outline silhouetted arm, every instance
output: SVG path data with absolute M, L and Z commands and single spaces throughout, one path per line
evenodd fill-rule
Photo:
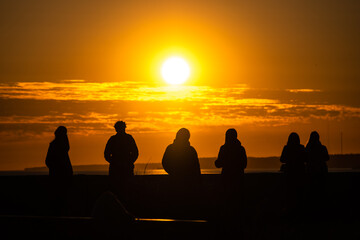
M 223 146 L 222 146 L 219 151 L 218 156 L 218 157 L 215 162 L 215 166 L 218 168 L 222 168 L 223 167 L 224 157 L 224 153 Z
M 134 163 L 137 159 L 139 155 L 139 152 L 135 141 L 131 135 L 131 161 Z
M 112 158 L 111 149 L 112 142 L 112 138 L 110 138 L 107 143 L 104 151 L 104 157 L 107 162 L 111 163 Z
M 50 143 L 48 150 L 45 161 L 46 166 L 49 168 L 51 168 L 53 165 L 53 151 L 52 146 Z
M 246 152 L 244 147 L 242 147 L 242 154 L 243 164 L 243 168 L 244 170 L 247 166 L 247 157 Z
M 286 146 L 284 146 L 280 159 L 281 164 L 282 163 L 286 163 Z
M 323 153 L 324 151 L 324 160 L 327 161 L 329 160 L 329 156 L 328 151 L 326 147 L 327 146 L 323 146 L 324 150 Z
M 165 151 L 162 159 L 162 165 L 165 171 L 169 174 L 171 174 L 171 164 L 168 162 L 170 161 L 169 158 L 170 152 L 169 154 L 170 149 L 169 151 L 169 146 L 168 146 Z
M 196 170 L 196 174 L 201 175 L 201 170 L 199 161 L 198 156 L 198 155 L 195 149 L 193 148 L 194 159 L 195 169 Z

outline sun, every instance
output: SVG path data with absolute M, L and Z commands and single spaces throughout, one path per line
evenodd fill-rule
M 161 68 L 161 74 L 163 78 L 167 83 L 176 85 L 184 83 L 189 77 L 190 75 L 190 69 L 189 65 L 183 58 L 179 57 L 169 57 L 163 64 Z

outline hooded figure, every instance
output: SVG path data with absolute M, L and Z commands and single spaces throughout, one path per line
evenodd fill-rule
M 54 133 L 56 138 L 50 143 L 45 161 L 46 165 L 49 169 L 49 176 L 54 177 L 71 177 L 73 174 L 72 166 L 70 160 L 68 153 L 69 149 L 69 143 L 67 135 L 67 129 L 63 126 L 59 126 Z
M 287 144 L 284 147 L 280 158 L 280 162 L 285 164 L 285 173 L 292 174 L 304 174 L 305 172 L 305 165 L 307 161 L 307 157 L 304 146 L 300 144 L 300 139 L 298 134 L 294 132 L 293 132 L 289 135 Z
M 237 133 L 235 129 L 228 129 L 226 133 L 225 140 L 225 144 L 221 146 L 218 156 L 217 160 L 215 162 L 215 166 L 218 168 L 222 168 L 222 175 L 225 177 L 229 176 L 230 177 L 234 177 L 243 174 L 245 169 L 247 165 L 247 157 L 245 149 L 241 144 L 241 143 L 237 138 Z
M 222 169 L 221 176 L 222 174 L 223 194 L 221 208 L 226 218 L 232 220 L 226 224 L 232 224 L 231 222 L 235 223 L 239 220 L 239 216 L 242 216 L 243 206 L 243 186 L 244 170 L 247 165 L 247 157 L 245 149 L 237 138 L 237 133 L 235 129 L 227 129 L 225 137 L 225 144 L 221 146 L 218 156 L 217 160 L 215 162 L 215 166 Z
M 303 196 L 305 181 L 305 165 L 307 161 L 307 157 L 306 152 L 304 146 L 300 144 L 300 139 L 298 133 L 293 132 L 289 135 L 287 144 L 284 147 L 281 155 L 280 160 L 285 165 L 284 170 L 285 175 L 286 193 L 286 208 L 289 213 L 294 213 L 299 212 L 303 203 Z
M 329 160 L 329 155 L 327 149 L 324 145 L 322 145 L 319 139 L 320 137 L 318 133 L 319 132 L 313 131 L 310 135 L 309 141 L 308 142 L 306 146 L 306 151 L 308 155 L 308 162 L 307 166 L 308 168 L 308 172 L 311 174 L 316 174 L 327 173 L 328 169 L 326 162 Z
M 199 161 L 197 153 L 195 149 L 191 146 L 189 141 L 190 135 L 189 130 L 185 128 L 181 128 L 177 133 L 174 142 L 167 147 L 163 156 L 162 163 L 164 170 L 171 176 L 176 179 L 184 181 L 191 180 L 199 181 L 201 174 Z

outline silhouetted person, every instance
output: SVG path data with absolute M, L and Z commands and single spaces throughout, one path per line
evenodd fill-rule
M 310 134 L 310 136 L 309 140 L 306 146 L 306 151 L 308 155 L 308 160 L 307 167 L 309 174 L 314 175 L 319 175 L 326 174 L 328 171 L 327 163 L 326 163 L 329 159 L 329 155 L 327 149 L 324 145 L 321 144 L 320 139 L 318 132 L 314 131 Z
M 300 144 L 300 139 L 298 133 L 293 132 L 289 135 L 287 144 L 284 147 L 280 159 L 281 162 L 285 164 L 284 168 L 284 172 L 286 177 L 287 203 L 287 207 L 289 211 L 298 210 L 302 203 L 303 199 L 303 193 L 305 181 L 305 165 L 307 161 L 307 155 L 304 146 Z
M 307 168 L 309 176 L 309 199 L 308 201 L 309 207 L 312 212 L 321 210 L 321 208 L 325 205 L 326 201 L 326 189 L 327 187 L 326 182 L 326 178 L 328 170 L 327 163 L 326 163 L 329 159 L 329 155 L 326 147 L 320 143 L 320 137 L 318 132 L 314 131 L 310 134 L 310 137 L 306 147 L 306 151 L 308 156 Z
M 59 126 L 54 133 L 56 138 L 50 143 L 45 161 L 46 165 L 49 169 L 50 184 L 51 202 L 53 214 L 59 215 L 64 213 L 67 198 L 67 194 L 72 180 L 73 172 L 72 167 L 68 153 L 69 149 L 69 143 L 67 135 L 67 129 L 63 126 Z
M 241 143 L 237 138 L 237 133 L 235 129 L 228 129 L 225 136 L 225 144 L 221 146 L 218 156 L 215 162 L 215 166 L 218 168 L 222 168 L 221 174 L 225 184 L 229 184 L 230 186 L 234 183 L 238 182 L 243 178 L 244 170 L 247 165 L 247 157 L 245 149 L 241 144 Z
M 56 138 L 50 143 L 45 161 L 46 165 L 49 169 L 49 175 L 52 177 L 60 177 L 62 178 L 67 177 L 71 177 L 73 174 L 72 166 L 70 160 L 68 153 L 69 149 L 70 149 L 67 134 L 67 129 L 63 126 L 59 126 L 54 133 Z
M 225 144 L 221 146 L 215 164 L 216 168 L 222 168 L 222 172 L 221 172 L 223 189 L 221 201 L 220 205 L 221 213 L 225 219 L 223 220 L 225 233 L 230 236 L 236 233 L 233 231 L 241 226 L 236 224 L 242 220 L 243 212 L 242 214 L 243 206 L 243 186 L 244 170 L 247 165 L 247 157 L 245 149 L 237 138 L 237 133 L 235 129 L 231 128 L 226 131 L 225 138 Z
M 183 182 L 189 181 L 192 182 L 196 182 L 200 181 L 201 174 L 199 161 L 197 153 L 195 149 L 191 146 L 189 141 L 190 135 L 189 130 L 185 128 L 181 128 L 177 133 L 174 142 L 167 147 L 163 156 L 162 160 L 162 164 L 165 171 L 173 178 Z
M 168 197 L 165 207 L 169 207 L 174 214 L 179 217 L 187 215 L 187 211 L 191 210 L 191 215 L 197 214 L 193 210 L 199 210 L 201 206 L 200 207 L 201 175 L 200 166 L 198 156 L 196 151 L 189 143 L 190 134 L 189 130 L 185 128 L 181 128 L 177 133 L 174 142 L 167 147 L 162 158 L 162 164 L 165 171 L 169 174 L 168 188 L 164 195 Z
M 105 160 L 110 163 L 109 169 L 109 173 L 111 184 L 111 186 L 115 192 L 121 195 L 126 194 L 131 187 L 131 182 L 134 175 L 134 164 L 137 159 L 139 154 L 137 146 L 133 137 L 125 132 L 126 125 L 124 121 L 119 121 L 115 123 L 114 127 L 117 133 L 116 135 L 111 136 L 106 145 L 104 153 Z

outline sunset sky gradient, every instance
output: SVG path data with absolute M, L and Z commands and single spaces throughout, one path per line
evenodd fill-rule
M 356 1 L 274 1 L 89 1 L 22 1 L 0 1 L 0 170 L 13 170 L 43 165 L 48 145 L 57 126 L 67 126 L 70 144 L 70 157 L 73 165 L 92 164 L 105 164 L 103 152 L 107 139 L 114 134 L 113 124 L 118 120 L 124 120 L 128 124 L 127 132 L 134 136 L 140 151 L 139 162 L 160 162 L 166 146 L 172 142 L 178 129 L 185 127 L 191 131 L 190 141 L 201 157 L 215 157 L 224 141 L 225 131 L 231 127 L 237 129 L 239 137 L 249 156 L 279 156 L 290 132 L 299 132 L 302 144 L 306 144 L 311 131 L 317 130 L 330 153 L 340 153 L 340 134 L 343 133 L 343 153 L 360 153 L 360 30 L 360 3 Z M 191 68 L 190 78 L 184 85 L 170 86 L 161 79 L 160 68 L 165 59 L 175 55 L 187 60 Z

